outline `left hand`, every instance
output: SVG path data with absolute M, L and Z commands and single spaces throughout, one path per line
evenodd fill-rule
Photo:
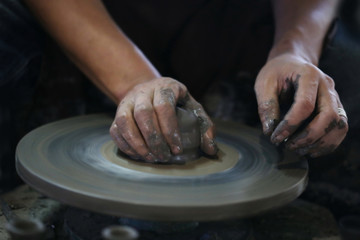
M 263 128 L 263 132 L 267 135 L 271 135 L 271 141 L 275 144 L 279 144 L 287 138 L 287 147 L 302 155 L 308 154 L 312 157 L 317 157 L 331 152 L 338 147 L 345 137 L 348 130 L 347 117 L 339 114 L 338 108 L 343 108 L 337 92 L 336 93 L 334 81 L 313 64 L 293 54 L 282 54 L 269 60 L 259 73 L 256 80 L 255 89 L 258 105 L 258 110 Z M 289 90 L 293 86 L 295 90 L 295 95 L 291 107 L 282 120 L 280 119 L 279 96 Z M 302 131 L 296 132 L 301 124 L 315 112 L 315 116 L 310 122 Z

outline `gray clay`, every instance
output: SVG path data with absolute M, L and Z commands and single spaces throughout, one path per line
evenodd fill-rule
M 171 163 L 184 163 L 193 160 L 198 159 L 200 155 L 199 151 L 200 141 L 200 131 L 199 124 L 197 118 L 192 111 L 177 107 L 177 117 L 181 138 L 183 149 L 183 153 L 177 155 L 173 155 L 171 159 Z

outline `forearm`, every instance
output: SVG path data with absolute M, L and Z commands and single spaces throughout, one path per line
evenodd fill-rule
M 332 22 L 336 15 L 339 2 L 339 0 L 273 0 L 273 4 L 275 19 L 275 25 L 276 27 L 274 43 L 273 47 L 269 55 L 269 60 L 284 53 L 292 53 L 303 58 L 317 66 L 325 36 Z
M 139 83 L 150 80 L 159 76 L 159 74 L 156 70 L 141 52 L 122 32 L 112 20 L 100 0 L 63 0 L 59 1 L 39 0 L 25 0 L 28 5 L 38 18 L 45 28 L 55 39 L 62 47 L 70 59 L 102 90 L 117 104 L 129 90 Z

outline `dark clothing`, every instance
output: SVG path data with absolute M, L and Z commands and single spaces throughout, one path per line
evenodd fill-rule
M 42 47 L 44 43 L 42 32 L 33 17 L 23 6 L 20 1 L 4 0 L 0 4 L 0 187 L 10 187 L 16 184 L 14 165 L 15 148 L 16 144 L 19 139 L 20 130 L 24 123 L 19 120 L 24 109 L 29 105 L 35 88 L 35 84 L 39 74 L 41 61 Z
M 270 1 L 266 0 L 248 1 L 226 0 L 192 0 L 178 1 L 156 0 L 149 1 L 145 0 L 127 1 L 105 0 L 104 2 L 107 6 L 114 19 L 124 31 L 139 47 L 163 75 L 172 77 L 182 82 L 189 88 L 191 93 L 198 100 L 212 81 L 232 78 L 240 71 L 246 71 L 255 75 L 264 64 L 273 40 L 273 20 Z

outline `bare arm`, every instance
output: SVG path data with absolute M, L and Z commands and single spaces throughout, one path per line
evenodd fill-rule
M 112 20 L 103 5 L 101 1 L 97 0 L 25 0 L 29 7 L 35 14 L 46 29 L 56 40 L 62 47 L 70 59 L 103 91 L 117 104 L 129 90 L 139 83 L 151 80 L 161 75 L 157 71 L 140 51 L 125 35 Z
M 273 0 L 276 26 L 274 43 L 266 64 L 258 75 L 255 86 L 257 96 L 260 118 L 262 122 L 264 134 L 270 135 L 273 143 L 278 144 L 288 139 L 287 146 L 302 155 L 308 154 L 315 157 L 331 152 L 340 144 L 346 135 L 348 128 L 346 117 L 339 115 L 338 108 L 343 108 L 335 88 L 334 81 L 317 67 L 326 34 L 336 14 L 338 5 L 338 0 L 303 0 L 299 1 Z M 288 92 L 292 88 L 296 89 L 293 104 L 283 119 L 280 119 L 279 96 Z M 302 123 L 310 117 L 313 112 L 315 116 L 303 131 L 296 133 Z
M 339 2 L 339 0 L 303 0 L 299 1 L 295 0 L 290 1 L 286 0 L 273 0 L 273 6 L 274 10 L 276 31 L 275 34 L 274 45 L 269 56 L 270 59 L 281 54 L 290 52 L 303 58 L 316 65 L 318 64 L 325 36 L 330 26 L 336 15 Z
M 116 103 L 119 104 L 115 119 L 111 127 L 110 132 L 115 142 L 122 151 L 135 158 L 141 158 L 150 162 L 159 161 L 167 161 L 170 157 L 170 151 L 174 154 L 182 153 L 182 149 L 180 136 L 175 113 L 176 104 L 180 102 L 187 108 L 196 114 L 201 125 L 202 147 L 203 151 L 211 155 L 216 153 L 216 145 L 214 141 L 214 126 L 200 104 L 194 100 L 184 85 L 174 79 L 162 77 L 137 47 L 125 35 L 112 20 L 100 0 L 25 0 L 28 5 L 46 29 L 62 47 L 71 60 L 105 93 Z

